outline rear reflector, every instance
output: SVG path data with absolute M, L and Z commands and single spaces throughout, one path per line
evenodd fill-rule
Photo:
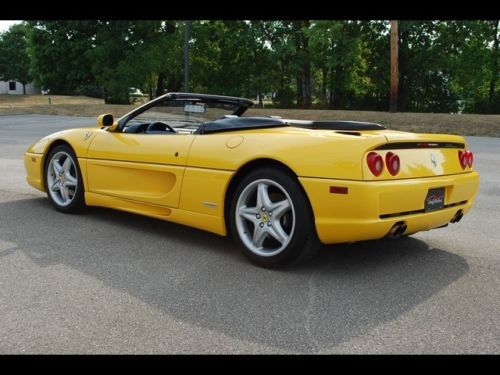
M 339 194 L 348 194 L 348 188 L 346 187 L 344 187 L 330 186 L 330 193 Z

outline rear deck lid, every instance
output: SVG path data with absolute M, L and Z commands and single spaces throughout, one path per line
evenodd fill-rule
M 363 178 L 366 180 L 385 180 L 430 177 L 457 174 L 471 171 L 471 167 L 462 168 L 459 157 L 459 152 L 465 150 L 466 143 L 463 137 L 452 135 L 430 134 L 419 134 L 385 130 L 382 132 L 388 142 L 365 152 L 363 163 Z M 384 163 L 384 168 L 382 172 L 379 176 L 375 176 L 370 170 L 366 159 L 370 152 L 375 152 L 382 156 Z M 400 168 L 398 173 L 394 176 L 389 172 L 386 164 L 387 158 L 389 153 L 395 154 L 399 157 L 400 163 Z

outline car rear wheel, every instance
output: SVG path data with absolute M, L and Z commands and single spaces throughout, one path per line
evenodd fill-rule
M 72 213 L 80 211 L 85 207 L 84 192 L 81 173 L 79 167 L 76 156 L 71 148 L 66 145 L 60 145 L 51 150 L 47 157 L 45 167 L 45 184 L 48 196 L 55 208 L 62 212 L 68 213 Z
M 295 179 L 279 169 L 267 168 L 258 170 L 247 175 L 241 180 L 235 190 L 231 204 L 229 222 L 232 235 L 241 246 L 245 255 L 258 265 L 270 268 L 282 267 L 291 263 L 298 263 L 312 258 L 321 246 L 317 236 L 312 211 L 308 203 L 307 198 Z

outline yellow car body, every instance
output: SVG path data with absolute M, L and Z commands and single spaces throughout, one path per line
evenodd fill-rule
M 275 165 L 283 167 L 296 177 L 304 191 L 314 214 L 314 222 L 318 237 L 323 244 L 331 244 L 382 238 L 388 234 L 395 224 L 402 221 L 407 227 L 405 235 L 449 224 L 460 209 L 464 215 L 471 209 L 478 188 L 479 176 L 471 167 L 462 168 L 457 154 L 467 148 L 465 138 L 453 135 L 419 134 L 387 130 L 337 131 L 286 126 L 281 127 L 235 130 L 210 134 L 180 134 L 168 136 L 160 134 L 130 134 L 113 131 L 111 127 L 98 126 L 67 130 L 52 134 L 35 143 L 26 151 L 24 159 L 28 183 L 36 189 L 48 191 L 43 175 L 48 151 L 58 144 L 68 144 L 76 155 L 83 179 L 85 203 L 91 206 L 107 207 L 183 224 L 222 235 L 227 235 L 227 206 L 236 180 L 245 172 L 263 165 Z M 387 152 L 396 152 L 400 158 L 400 171 L 395 177 L 385 169 L 378 177 L 371 173 L 367 164 L 367 155 L 375 149 L 384 159 Z M 424 211 L 424 202 L 429 190 L 435 188 L 445 188 L 444 208 L 429 212 Z M 397 148 L 406 142 L 442 144 L 462 144 L 464 148 Z M 338 188 L 342 193 L 331 191 Z

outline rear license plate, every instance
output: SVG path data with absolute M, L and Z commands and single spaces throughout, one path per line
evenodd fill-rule
M 425 212 L 427 212 L 439 210 L 444 208 L 445 194 L 445 187 L 441 188 L 429 189 L 427 196 L 425 200 Z

